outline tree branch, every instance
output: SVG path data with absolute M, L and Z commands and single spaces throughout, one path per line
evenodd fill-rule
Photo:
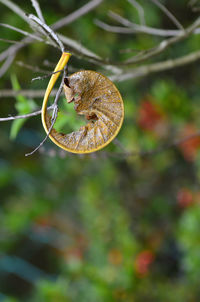
M 196 28 L 199 27 L 200 23 L 200 16 L 193 24 L 179 34 L 179 35 L 166 40 L 164 40 L 157 46 L 144 52 L 133 57 L 125 61 L 124 63 L 127 64 L 139 63 L 143 61 L 151 58 L 161 53 L 171 46 L 178 42 L 179 42 L 187 38 L 192 33 L 193 33 Z
M 176 139 L 170 143 L 159 147 L 155 149 L 147 151 L 131 151 L 115 152 L 107 152 L 103 151 L 105 154 L 114 157 L 120 157 L 120 158 L 124 157 L 124 158 L 136 156 L 143 157 L 156 155 L 162 152 L 164 152 L 168 150 L 184 143 L 199 136 L 200 136 L 200 131 L 198 131 L 198 132 L 180 139 Z
M 135 7 L 138 13 L 138 14 L 140 21 L 141 24 L 144 25 L 146 24 L 145 20 L 144 11 L 143 7 L 135 0 L 126 0 L 131 4 L 132 4 L 133 7 Z
M 151 2 L 152 2 L 164 12 L 165 14 L 177 27 L 178 28 L 182 30 L 184 29 L 180 22 L 177 19 L 166 7 L 157 0 L 151 0 Z
M 122 25 L 130 29 L 132 29 L 132 33 L 143 33 L 151 35 L 160 36 L 172 36 L 179 35 L 182 30 L 172 30 L 160 29 L 144 25 L 140 25 L 130 21 L 127 19 L 111 11 L 109 11 L 108 16 L 112 18 L 114 20 L 118 22 Z
M 84 15 L 88 13 L 92 10 L 94 9 L 101 4 L 104 0 L 92 0 L 72 13 L 56 22 L 53 27 L 54 27 L 54 30 L 56 30 L 69 24 L 73 22 Z
M 114 73 L 121 73 L 121 70 L 117 67 L 113 66 L 112 63 L 110 63 L 105 60 L 104 60 L 93 52 L 89 50 L 78 42 L 72 39 L 67 37 L 60 34 L 58 34 L 59 39 L 69 48 L 70 48 L 71 52 L 74 50 L 76 55 L 77 55 L 83 59 L 92 60 L 92 62 L 100 65 L 105 68 L 105 69 L 110 70 Z M 7 58 L 7 56 L 13 54 L 17 52 L 22 48 L 32 42 L 33 42 L 33 39 L 29 37 L 22 39 L 21 42 L 16 45 L 13 45 L 10 47 L 5 51 L 0 54 L 0 62 Z M 22 10 L 16 5 L 9 5 L 10 3 L 12 4 L 12 2 L 7 0 L 6 1 L 0 0 L 0 2 L 15 12 L 16 12 L 17 7 L 20 12 Z M 27 18 L 22 18 L 29 24 L 30 24 L 30 20 L 26 17 Z M 63 24 L 57 24 L 56 28 L 57 29 L 61 28 Z M 54 27 L 56 23 L 55 23 L 51 25 L 51 27 L 54 31 Z M 21 13 L 17 14 L 21 17 Z
M 125 81 L 125 80 L 137 78 L 146 76 L 152 73 L 158 72 L 175 68 L 176 67 L 183 66 L 196 61 L 200 59 L 200 51 L 195 51 L 197 52 L 193 52 L 190 54 L 176 59 L 172 59 L 156 63 L 142 66 L 134 69 L 131 71 L 124 73 L 121 75 L 115 75 L 110 77 L 111 80 L 116 81 Z
M 24 35 L 32 38 L 41 42 L 45 41 L 41 38 L 37 36 L 26 31 L 20 29 L 16 27 L 12 26 L 8 24 L 0 23 L 0 26 L 5 27 L 20 33 Z
M 40 110 L 27 114 L 15 116 L 11 116 L 4 118 L 0 118 L 0 122 L 9 121 L 15 120 L 18 119 L 23 119 L 39 115 L 41 114 L 41 110 Z M 46 109 L 49 110 L 53 109 L 53 106 L 50 106 Z
M 16 91 L 9 89 L 5 90 L 0 90 L 0 98 L 11 97 L 15 97 L 19 95 L 23 95 L 24 97 L 31 98 L 40 98 L 44 96 L 45 90 L 43 89 L 39 90 L 20 90 Z M 56 89 L 53 89 L 51 93 L 52 96 L 55 96 L 56 94 Z
M 42 12 L 40 8 L 40 6 L 37 0 L 31 0 L 32 5 L 34 8 L 36 12 L 39 19 L 44 23 L 45 23 L 45 22 Z
M 7 58 L 6 60 L 0 69 L 0 79 L 4 74 L 9 68 L 15 58 L 15 55 L 12 55 L 8 57 Z
M 5 5 L 13 11 L 24 20 L 27 22 L 27 17 L 24 11 L 17 5 L 12 2 L 13 1 L 7 0 L 0 0 L 0 4 L 1 3 Z

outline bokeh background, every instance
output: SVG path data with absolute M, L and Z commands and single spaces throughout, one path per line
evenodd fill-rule
M 28 158 L 24 154 L 36 147 L 44 136 L 40 116 L 25 120 L 0 123 L 0 301 L 7 302 L 27 301 L 32 302 L 141 302 L 146 301 L 189 302 L 200 301 L 200 185 L 200 140 L 198 136 L 172 148 L 162 148 L 157 152 L 160 147 L 199 131 L 200 123 L 200 84 L 200 71 L 198 62 L 193 64 L 141 78 L 116 84 L 123 96 L 125 107 L 125 121 L 115 143 L 111 143 L 106 149 L 91 155 L 80 156 L 62 152 L 49 140 L 39 151 Z M 107 14 L 110 9 L 131 20 L 138 22 L 137 11 L 125 0 L 106 0 L 93 11 L 59 31 L 76 40 L 103 57 L 118 61 L 132 56 L 135 51 L 147 49 L 160 43 L 160 38 L 143 34 L 125 35 L 106 32 L 94 25 L 94 18 L 111 23 Z M 49 79 L 31 82 L 32 78 L 41 74 L 18 65 L 18 61 L 52 71 L 61 53 L 50 46 L 35 42 L 20 51 L 11 67 L 0 81 L 0 89 L 27 89 L 31 90 L 45 89 Z M 77 9 L 88 1 L 60 0 L 41 0 L 40 4 L 47 23 L 52 23 Z M 42 98 L 28 98 L 16 93 L 16 97 L 0 98 L 1 117 L 29 112 L 41 106 Z M 156 57 L 152 62 L 177 57 L 199 49 L 200 43 L 200 35 L 193 35 Z M 192 12 L 186 0 L 162 1 L 186 28 L 198 17 L 198 12 Z M 141 0 L 144 9 L 147 25 L 159 28 L 174 28 L 173 24 L 157 7 L 147 0 Z M 2 23 L 7 23 L 29 31 L 27 24 L 5 6 L 0 3 L 0 19 Z M 86 68 L 106 72 L 101 67 L 74 56 L 70 60 L 70 66 L 76 70 Z M 22 35 L 0 26 L 0 38 L 20 40 Z M 76 127 L 77 119 L 70 110 L 67 119 L 67 126 L 70 131 Z M 35 13 L 29 1 L 14 1 L 26 11 Z M 122 146 L 127 150 L 136 152 L 135 156 L 120 156 Z M 0 41 L 0 51 L 5 50 L 10 44 Z M 45 60 L 51 63 L 50 67 L 45 65 Z M 149 151 L 145 156 L 139 153 Z

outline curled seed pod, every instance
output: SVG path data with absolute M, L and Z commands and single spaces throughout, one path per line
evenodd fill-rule
M 101 149 L 110 143 L 117 135 L 121 127 L 124 116 L 124 110 L 123 101 L 118 90 L 111 81 L 100 73 L 93 71 L 83 70 L 73 74 L 65 79 L 64 87 L 65 94 L 68 102 L 74 102 L 74 108 L 77 114 L 85 116 L 88 121 L 86 125 L 81 127 L 80 129 L 69 134 L 58 133 L 54 128 L 48 136 L 60 147 L 67 151 L 74 153 L 90 153 Z M 51 118 L 47 113 L 45 106 L 43 106 L 43 124 L 47 134 L 51 124 Z

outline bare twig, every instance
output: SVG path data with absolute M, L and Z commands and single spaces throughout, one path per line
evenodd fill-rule
M 137 10 L 140 21 L 141 24 L 144 25 L 146 24 L 145 20 L 144 11 L 143 7 L 135 0 L 126 0 L 133 5 L 136 9 Z
M 19 42 L 11 46 L 4 51 L 0 54 L 0 62 L 4 61 L 8 56 L 16 54 L 20 49 L 24 47 L 32 41 L 33 41 L 33 39 L 29 37 L 25 37 L 27 38 L 24 38 Z
M 0 69 L 0 78 L 4 75 L 9 68 L 13 61 L 15 57 L 15 55 L 12 55 L 8 57 Z
M 38 90 L 20 90 L 16 91 L 9 89 L 5 89 L 7 90 L 0 90 L 0 98 L 12 97 L 16 97 L 18 95 L 22 95 L 28 98 L 40 98 L 44 96 L 45 91 L 44 89 Z M 51 91 L 51 95 L 54 96 L 56 95 L 56 89 L 54 89 Z
M 94 19 L 94 23 L 99 27 L 105 30 L 105 31 L 122 34 L 134 34 L 141 33 L 155 36 L 164 37 L 171 37 L 178 36 L 184 31 L 180 30 L 162 29 L 153 28 L 153 27 L 144 26 L 132 23 L 131 26 L 132 27 L 126 27 L 116 26 L 110 25 L 97 19 Z M 200 28 L 199 28 L 194 31 L 194 34 L 200 34 Z
M 25 64 L 25 63 L 21 61 L 17 61 L 16 64 L 21 67 L 23 67 L 27 69 L 34 71 L 32 72 L 37 72 L 49 74 L 51 72 L 44 69 L 42 69 L 36 66 L 28 65 L 30 64 Z
M 113 19 L 121 24 L 126 27 L 132 29 L 133 33 L 143 33 L 151 35 L 162 36 L 172 36 L 179 35 L 183 30 L 159 29 L 157 28 L 151 27 L 144 25 L 140 25 L 130 21 L 127 19 L 114 12 L 110 11 L 109 11 L 108 15 Z
M 176 67 L 187 65 L 200 59 L 200 51 L 196 51 L 182 57 L 181 58 L 173 59 L 168 60 L 152 64 L 141 66 L 132 70 L 122 74 L 123 75 L 115 75 L 110 77 L 111 80 L 116 81 L 125 81 L 125 80 L 137 78 L 146 76 L 152 73 L 158 72 L 175 68 Z
M 84 15 L 88 13 L 102 3 L 105 0 L 92 0 L 80 8 L 75 11 L 64 18 L 61 19 L 55 23 L 54 24 L 54 30 L 58 30 L 57 29 L 65 26 L 71 23 L 79 18 Z
M 154 4 L 162 10 L 166 15 L 177 27 L 178 28 L 182 30 L 184 29 L 180 22 L 177 19 L 164 5 L 157 0 L 151 0 Z
M 0 122 L 9 121 L 15 120 L 18 119 L 25 119 L 31 117 L 36 116 L 41 114 L 41 110 L 40 110 L 27 114 L 15 116 L 11 116 L 4 118 L 0 118 Z M 53 109 L 53 106 L 50 106 L 46 109 L 49 110 Z
M 110 71 L 113 73 L 117 74 L 121 74 L 122 72 L 122 70 L 114 64 L 111 62 L 102 59 L 102 58 L 86 48 L 76 41 L 69 38 L 60 34 L 58 35 L 61 41 L 71 49 L 74 50 L 74 54 L 78 57 L 82 59 L 86 59 L 88 61 L 97 64 L 95 65 L 99 65 L 105 69 Z
M 31 80 L 32 82 L 36 80 L 44 80 L 42 79 L 47 78 L 52 75 L 57 73 L 62 72 L 62 70 L 58 70 L 58 71 L 53 72 L 46 74 L 48 75 L 41 76 L 34 78 Z
M 53 107 L 53 111 L 51 121 L 51 125 L 46 136 L 45 137 L 42 141 L 32 152 L 25 154 L 25 156 L 29 156 L 35 153 L 45 142 L 48 138 L 55 123 L 57 118 L 58 109 L 58 105 L 57 104 L 60 96 L 63 89 L 64 79 L 66 76 L 66 71 L 65 73 L 66 68 L 65 66 L 64 70 L 61 83 L 60 84 L 59 88 L 56 94 L 56 96 L 54 102 L 52 106 Z
M 8 39 L 0 38 L 0 41 L 8 43 L 13 43 L 11 44 L 17 43 L 21 43 L 15 40 L 12 40 Z
M 131 26 L 129 27 L 123 27 L 110 25 L 97 19 L 94 19 L 94 23 L 101 28 L 109 32 L 124 34 L 131 34 L 142 33 L 151 35 L 156 36 L 166 37 L 175 36 L 179 35 L 182 31 L 178 30 L 169 30 L 159 29 L 151 27 L 140 25 L 136 24 L 131 22 Z
M 200 131 L 197 131 L 197 132 L 193 134 L 180 139 L 176 139 L 170 143 L 160 146 L 159 147 L 152 150 L 146 151 L 128 151 L 128 150 L 124 152 L 114 152 L 110 153 L 106 152 L 106 156 L 107 155 L 114 157 L 120 157 L 120 158 L 124 157 L 124 158 L 136 156 L 143 157 L 156 155 L 162 152 L 164 152 L 172 148 L 176 147 L 189 141 L 199 136 L 200 136 Z
M 135 56 L 129 59 L 124 62 L 126 64 L 134 63 L 138 63 L 151 58 L 161 53 L 172 45 L 185 39 L 200 25 L 200 16 L 193 24 L 179 34 L 179 35 L 166 40 L 164 40 L 157 46 L 153 48 Z
M 144 51 L 125 61 L 126 62 L 119 63 L 119 65 L 126 65 L 139 63 L 151 58 L 161 53 L 174 44 L 181 41 L 185 39 L 192 33 L 200 26 L 200 16 L 194 23 L 183 31 L 179 31 L 179 35 L 166 40 L 164 40 L 157 46 L 151 49 Z M 122 17 L 114 13 L 110 13 L 115 17 L 120 18 Z M 124 28 L 122 29 L 128 30 L 131 28 Z M 129 21 L 123 18 L 121 18 L 125 21 Z M 98 21 L 98 25 L 100 21 Z
M 104 60 L 99 56 L 85 47 L 83 46 L 78 42 L 72 39 L 62 35 L 58 35 L 60 40 L 69 48 L 70 48 L 72 54 L 74 49 L 76 55 L 82 58 L 82 59 L 93 60 L 93 63 L 96 63 L 100 65 L 106 69 L 111 71 L 114 73 L 121 73 L 121 70 L 117 67 L 114 66 L 110 63 L 105 60 Z M 13 45 L 0 54 L 0 62 L 7 58 L 7 56 L 18 52 L 19 50 L 27 45 L 33 41 L 33 39 L 29 37 L 22 39 L 20 43 Z M 7 5 L 9 4 L 7 3 L 12 1 L 8 1 L 2 2 L 3 0 L 0 1 L 1 2 L 15 12 L 15 10 L 13 6 Z M 24 19 L 26 20 L 28 24 L 30 24 L 30 20 L 28 19 Z M 57 29 L 63 26 L 60 23 L 59 27 L 57 24 Z M 51 27 L 54 31 L 54 23 Z M 44 43 L 48 43 L 48 41 L 44 41 Z
M 8 24 L 0 23 L 0 26 L 2 26 L 10 29 L 20 33 L 24 35 L 32 38 L 41 42 L 43 42 L 43 39 L 37 36 L 26 31 L 20 29 L 16 27 L 12 26 Z
M 55 123 L 56 119 L 55 117 L 53 120 L 52 118 L 52 122 L 48 132 L 45 137 L 35 149 L 29 153 L 26 153 L 25 156 L 29 156 L 34 154 L 40 147 L 42 147 L 45 142 L 48 138 L 51 131 Z M 57 112 L 56 115 L 57 117 Z
M 94 23 L 99 27 L 105 30 L 106 31 L 115 33 L 126 34 L 132 34 L 136 32 L 133 28 L 122 27 L 116 26 L 112 26 L 97 19 L 94 19 Z
M 17 5 L 12 2 L 13 1 L 7 0 L 0 0 L 0 4 L 1 3 L 7 6 L 8 7 L 23 19 L 27 22 L 27 17 L 24 11 Z
M 83 55 L 83 49 L 84 51 L 84 52 L 88 53 L 87 60 L 93 62 L 97 63 L 95 64 L 105 65 L 105 69 L 112 70 L 112 72 L 119 73 L 117 74 L 121 73 L 121 71 L 118 67 L 112 66 L 104 62 L 102 62 L 101 58 L 80 45 L 79 43 L 77 46 L 77 42 L 62 35 L 61 34 L 57 35 L 54 32 L 50 27 L 43 23 L 36 17 L 32 15 L 29 15 L 29 18 L 37 23 L 51 38 L 60 48 L 61 51 L 64 52 L 64 47 L 63 43 L 64 43 L 70 46 L 70 48 L 74 46 L 74 48 L 78 49 L 78 53 L 81 54 L 81 58 Z M 79 46 L 79 50 L 78 48 Z
M 45 22 L 42 12 L 40 8 L 39 2 L 36 0 L 31 0 L 32 5 L 34 8 L 37 14 L 37 15 L 42 22 L 45 23 Z
M 63 43 L 61 41 L 52 29 L 45 23 L 41 20 L 35 16 L 31 14 L 29 14 L 29 19 L 37 24 L 38 27 L 42 29 L 42 33 L 44 33 L 44 31 L 59 48 L 60 48 L 61 52 L 63 52 L 65 51 Z
M 130 29 L 132 29 L 132 33 L 143 33 L 158 36 L 168 37 L 173 36 L 178 36 L 185 31 L 184 30 L 184 29 L 173 30 L 169 29 L 159 29 L 147 26 L 141 25 L 134 23 L 123 17 L 114 12 L 110 11 L 109 11 L 108 15 L 113 19 L 121 24 L 126 27 Z M 200 28 L 195 28 L 194 32 L 195 34 L 199 34 L 200 32 Z M 112 32 L 112 26 L 109 25 L 109 26 Z M 121 30 L 121 27 L 119 27 L 119 30 Z M 114 29 L 116 32 L 115 26 Z

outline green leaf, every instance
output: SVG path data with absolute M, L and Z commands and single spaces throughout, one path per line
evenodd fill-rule
M 16 102 L 15 107 L 19 115 L 20 114 L 21 115 L 30 113 L 34 110 L 35 110 L 37 106 L 35 102 L 34 101 L 23 96 L 19 94 L 17 94 L 16 97 Z M 15 139 L 20 130 L 26 121 L 28 119 L 17 119 L 19 120 L 14 120 L 11 126 L 10 134 L 10 138 L 13 139 Z M 13 89 L 13 90 L 18 91 L 21 89 L 20 85 L 15 74 L 11 74 L 11 81 Z
M 17 136 L 17 135 L 25 122 L 26 122 L 27 119 L 16 119 L 18 120 L 14 120 L 12 123 L 10 131 L 10 137 L 12 140 L 16 138 Z

